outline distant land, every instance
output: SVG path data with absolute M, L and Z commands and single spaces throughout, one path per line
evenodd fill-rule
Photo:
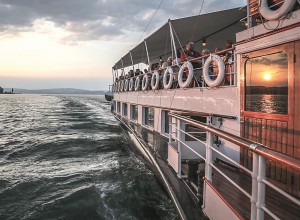
M 14 89 L 14 93 L 29 94 L 87 94 L 100 95 L 104 95 L 106 91 L 102 90 L 96 91 L 85 90 L 81 89 L 69 88 L 63 88 L 45 89 L 32 90 L 17 88 L 13 88 Z M 11 91 L 12 88 L 8 88 L 4 88 L 4 91 Z
M 247 93 L 250 94 L 276 94 L 287 95 L 288 93 L 288 87 L 274 87 L 258 86 L 250 86 L 252 87 L 247 86 Z

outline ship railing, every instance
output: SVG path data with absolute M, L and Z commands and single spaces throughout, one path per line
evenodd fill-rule
M 163 86 L 163 76 L 165 72 L 168 67 L 167 67 L 156 70 L 153 70 L 149 72 L 145 73 L 119 80 L 113 84 L 112 89 L 113 92 L 136 92 L 135 88 L 132 89 L 132 91 L 129 91 L 129 82 L 133 77 L 133 87 L 135 87 L 135 82 L 138 76 L 140 80 L 138 91 L 142 91 L 142 80 L 144 75 L 148 76 L 148 83 L 146 91 L 150 90 L 154 91 L 161 90 L 165 90 Z M 220 55 L 224 61 L 225 67 L 225 75 L 224 80 L 220 87 L 232 87 L 237 85 L 237 73 L 236 71 L 237 67 L 236 58 L 234 54 L 234 48 L 230 48 L 228 49 L 222 50 L 212 54 Z M 209 88 L 209 86 L 205 83 L 202 72 L 203 72 L 203 66 L 205 61 L 211 54 L 207 54 L 187 61 L 189 62 L 200 61 L 202 67 L 194 69 L 194 72 L 198 72 L 198 78 L 194 73 L 194 77 L 193 81 L 189 87 L 183 89 L 187 89 L 196 87 L 205 88 Z M 173 84 L 171 89 L 179 89 L 178 80 L 178 74 L 181 67 L 183 63 L 180 63 L 170 66 L 173 70 L 173 75 L 169 77 L 173 77 Z M 151 81 L 152 75 L 156 72 L 154 71 L 159 71 L 159 85 L 158 89 L 154 90 L 151 87 Z M 210 78 L 216 78 L 219 72 L 213 71 L 217 66 L 213 62 L 210 67 Z M 127 90 L 124 90 L 125 84 L 127 80 L 128 85 Z
M 261 15 L 259 12 L 260 1 L 258 0 L 247 0 L 247 2 L 246 6 L 240 8 L 240 10 L 247 10 L 247 15 L 246 17 L 241 19 L 240 21 L 246 25 L 248 29 L 259 24 L 261 24 L 265 22 L 266 21 Z M 282 5 L 284 1 L 282 0 L 274 0 L 268 5 L 269 7 L 269 8 L 273 10 Z
M 266 213 L 275 219 L 280 219 L 272 211 L 267 208 L 265 204 L 266 194 L 266 186 L 271 188 L 295 204 L 300 208 L 300 200 L 284 191 L 266 179 L 266 161 L 269 160 L 273 161 L 281 165 L 296 171 L 296 172 L 300 172 L 300 160 L 270 149 L 265 146 L 241 137 L 235 135 L 214 127 L 194 120 L 176 113 L 169 113 L 170 120 L 169 137 L 169 144 L 176 144 L 178 152 L 178 177 L 181 178 L 182 172 L 181 164 L 182 162 L 181 156 L 183 146 L 194 152 L 200 158 L 205 161 L 205 179 L 212 184 L 212 173 L 213 169 L 219 173 L 249 199 L 251 204 L 251 219 L 255 219 L 260 220 L 264 219 L 264 214 Z M 253 153 L 253 165 L 251 170 L 238 163 L 214 146 L 214 137 L 217 137 L 225 139 L 230 142 L 248 150 Z M 213 163 L 213 152 L 228 160 L 230 163 L 248 173 L 252 178 L 252 191 L 249 193 L 234 181 Z M 194 140 L 199 142 L 199 146 L 205 147 L 205 155 L 201 155 L 182 140 L 183 134 L 188 135 L 194 139 Z M 195 137 L 189 132 L 185 132 L 182 127 L 186 124 L 188 124 L 206 132 L 206 140 L 205 142 Z

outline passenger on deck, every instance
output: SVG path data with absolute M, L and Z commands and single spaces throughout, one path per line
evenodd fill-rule
M 171 55 L 169 58 L 168 56 L 167 62 L 167 66 L 172 66 L 173 57 L 172 59 Z
M 186 45 L 186 46 L 185 50 L 182 50 L 180 56 L 181 63 L 182 62 L 186 61 L 190 61 L 191 62 L 194 68 L 194 69 L 202 67 L 199 60 L 195 60 L 191 61 L 190 60 L 194 59 L 198 57 L 200 57 L 200 53 L 194 50 L 194 46 L 195 46 L 194 42 L 188 42 Z
M 134 72 L 134 76 L 136 76 L 140 75 L 140 69 L 136 69 L 135 74 Z M 132 70 L 132 72 L 133 72 L 133 71 Z
M 192 87 L 193 85 L 194 87 L 199 85 L 199 83 L 201 75 L 201 69 L 200 71 L 201 65 L 201 61 L 199 60 L 195 60 L 191 61 L 190 60 L 200 57 L 200 53 L 194 50 L 194 46 L 195 46 L 194 42 L 188 42 L 186 45 L 186 46 L 185 50 L 182 50 L 180 55 L 180 59 L 182 63 L 186 61 L 190 61 L 194 69 L 194 75 L 196 80 L 192 83 Z M 187 71 L 186 73 L 186 78 L 187 76 Z

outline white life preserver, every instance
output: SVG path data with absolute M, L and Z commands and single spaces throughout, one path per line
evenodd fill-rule
M 137 76 L 135 82 L 135 91 L 138 91 L 139 90 L 140 82 L 140 76 Z
M 193 66 L 192 66 L 191 62 L 187 61 L 181 66 L 181 67 L 179 71 L 178 78 L 178 83 L 181 88 L 185 88 L 189 86 L 192 81 L 194 74 Z M 183 82 L 183 75 L 185 68 L 188 68 L 188 72 L 189 72 L 188 76 L 185 82 Z
M 134 78 L 131 78 L 129 82 L 129 91 L 133 91 L 134 85 Z
M 119 91 L 122 92 L 124 91 L 124 81 L 123 79 L 120 83 Z
M 210 57 L 207 58 L 204 64 L 203 71 L 203 76 L 206 84 L 211 87 L 216 87 L 220 85 L 223 81 L 225 76 L 225 65 L 221 57 L 215 54 L 210 54 Z M 217 62 L 218 68 L 218 75 L 216 79 L 214 80 L 211 79 L 209 73 L 210 72 L 209 69 L 211 62 L 214 62 L 212 61 Z
M 173 69 L 170 67 L 169 67 L 165 70 L 163 78 L 163 85 L 164 89 L 170 89 L 172 85 L 173 81 Z M 167 80 L 168 74 L 170 75 L 168 83 Z
M 291 11 L 296 2 L 296 0 L 285 0 L 281 7 L 276 10 L 272 10 L 268 7 L 268 3 L 267 0 L 260 0 L 260 4 L 259 9 L 260 13 L 265 19 L 270 20 L 277 20 L 281 18 Z
M 128 86 L 129 82 L 128 79 L 126 79 L 124 85 L 124 92 L 128 91 Z
M 142 81 L 142 89 L 143 91 L 147 90 L 149 78 L 148 80 L 148 74 L 144 74 Z
M 152 75 L 151 82 L 152 91 L 153 90 L 154 90 L 158 89 L 159 85 L 159 73 L 156 69 Z

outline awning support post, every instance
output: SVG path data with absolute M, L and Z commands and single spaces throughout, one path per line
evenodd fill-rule
M 176 46 L 174 38 L 172 24 L 171 25 L 171 20 L 168 21 L 170 29 L 170 34 L 173 47 L 173 48 L 175 55 L 176 64 L 179 65 L 177 57 L 178 57 L 177 54 Z
M 133 69 L 134 72 L 134 67 L 132 55 L 130 50 L 130 55 Z
M 144 40 L 144 42 L 146 50 L 148 63 L 149 67 L 151 66 L 150 61 L 148 50 L 146 40 Z

